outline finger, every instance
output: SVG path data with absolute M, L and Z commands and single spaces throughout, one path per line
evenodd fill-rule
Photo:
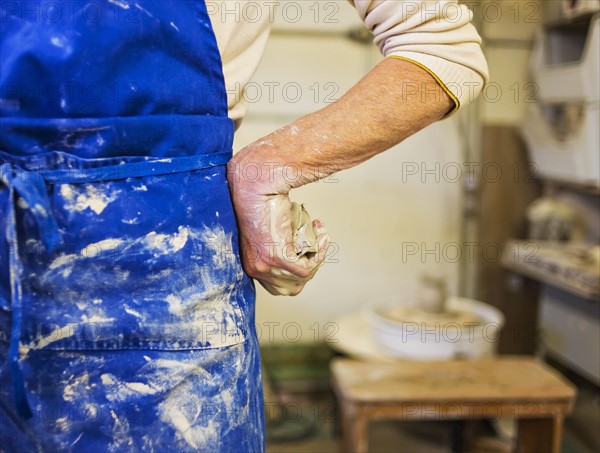
M 298 276 L 297 276 L 286 270 L 281 268 L 276 267 L 272 267 L 270 272 L 272 276 L 286 280 L 303 281 L 301 280 L 305 280 Z
M 318 245 L 317 252 L 308 257 L 309 261 L 313 261 L 317 269 L 323 264 L 324 264 L 329 246 L 331 242 L 330 236 L 322 222 L 318 220 L 313 220 L 313 228 L 315 232 L 317 237 Z
M 300 283 L 288 281 L 280 281 L 276 280 L 271 282 L 258 279 L 259 283 L 272 295 L 290 296 L 294 296 L 300 293 L 304 287 L 305 283 Z
M 276 296 L 278 295 L 282 295 L 275 286 L 263 280 L 259 279 L 257 279 L 260 284 L 271 294 Z

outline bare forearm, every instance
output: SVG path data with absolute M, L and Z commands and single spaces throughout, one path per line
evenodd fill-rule
M 330 238 L 319 221 L 314 221 L 312 227 L 317 237 L 319 251 L 302 257 L 293 253 L 291 211 L 291 204 L 288 194 L 291 189 L 327 176 L 332 173 L 357 165 L 444 116 L 454 104 L 429 73 L 412 63 L 401 60 L 387 59 L 379 65 L 337 102 L 321 110 L 306 116 L 241 150 L 229 164 L 228 177 L 239 228 L 243 265 L 247 273 L 258 280 L 270 293 L 292 295 L 297 294 L 323 263 Z
M 453 107 L 454 103 L 432 76 L 428 72 L 411 62 L 395 59 L 385 59 L 337 102 L 321 110 L 303 117 L 242 150 L 235 159 L 238 165 L 251 164 L 265 164 L 261 176 L 266 179 L 260 182 L 268 187 L 274 193 L 285 193 L 291 189 L 327 176 L 331 173 L 352 167 L 395 145 L 416 132 L 441 118 Z

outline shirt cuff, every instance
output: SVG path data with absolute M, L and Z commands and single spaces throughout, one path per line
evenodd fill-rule
M 447 93 L 454 103 L 454 107 L 445 117 L 445 118 L 455 113 L 463 105 L 473 102 L 482 91 L 485 81 L 484 77 L 474 70 L 465 70 L 465 66 L 438 57 L 417 52 L 403 51 L 388 56 L 385 58 L 394 58 L 410 62 L 420 67 L 429 73 L 438 83 L 443 90 Z

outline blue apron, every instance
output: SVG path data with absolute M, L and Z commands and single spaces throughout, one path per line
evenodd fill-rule
M 254 285 L 240 265 L 236 225 L 226 177 L 226 165 L 231 155 L 234 123 L 229 119 L 219 52 L 203 0 L 22 0 L 0 1 L 0 440 L 1 452 L 175 452 L 196 451 L 251 452 L 263 450 L 263 409 L 259 351 L 254 326 Z

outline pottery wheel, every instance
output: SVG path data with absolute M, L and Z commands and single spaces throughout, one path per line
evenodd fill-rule
M 428 329 L 444 328 L 447 325 L 481 324 L 484 320 L 474 313 L 462 310 L 451 310 L 441 313 L 433 313 L 414 307 L 394 307 L 392 308 L 379 309 L 375 311 L 381 316 L 388 320 L 399 323 L 416 324 L 424 326 Z

